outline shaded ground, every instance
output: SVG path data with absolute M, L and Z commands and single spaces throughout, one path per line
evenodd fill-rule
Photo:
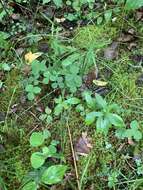
M 24 55 L 29 52 L 43 52 L 42 57 L 37 58 L 41 61 L 44 59 L 51 63 L 60 59 L 64 59 L 65 53 L 56 60 L 54 56 L 55 48 L 58 52 L 71 47 L 77 49 L 81 56 L 87 53 L 91 47 L 93 47 L 97 68 L 90 64 L 91 60 L 84 62 L 85 71 L 82 74 L 82 85 L 77 88 L 76 96 L 81 98 L 81 93 L 85 90 L 90 90 L 93 94 L 98 93 L 102 95 L 110 103 L 114 102 L 122 106 L 121 115 L 124 119 L 128 128 L 131 121 L 135 119 L 139 121 L 141 132 L 143 125 L 142 119 L 143 111 L 143 78 L 142 69 L 143 55 L 142 34 L 143 30 L 142 23 L 142 19 L 137 16 L 138 12 L 142 13 L 142 9 L 129 14 L 121 13 L 114 16 L 118 18 L 115 22 L 104 23 L 98 26 L 96 19 L 84 19 L 84 16 L 74 21 L 62 21 L 63 13 L 66 8 L 56 10 L 55 6 L 44 7 L 39 5 L 33 4 L 31 9 L 25 3 L 20 6 L 14 3 L 12 7 L 14 10 L 13 16 L 7 16 L 1 27 L 1 37 L 5 31 L 9 35 L 0 38 L 1 58 L 0 76 L 2 84 L 0 91 L 0 157 L 1 161 L 0 166 L 0 176 L 8 189 L 20 189 L 22 184 L 22 180 L 27 173 L 32 170 L 30 163 L 30 157 L 32 150 L 29 144 L 29 137 L 32 132 L 42 130 L 46 128 L 50 130 L 52 137 L 60 142 L 58 149 L 64 156 L 65 162 L 68 166 L 68 170 L 62 183 L 54 186 L 41 187 L 40 189 L 58 189 L 63 190 L 77 189 L 75 170 L 67 125 L 69 126 L 75 150 L 76 153 L 78 144 L 83 132 L 86 132 L 92 146 L 87 150 L 83 141 L 80 145 L 81 151 L 86 154 L 78 156 L 77 161 L 77 166 L 81 185 L 81 189 L 87 190 L 104 189 L 139 189 L 143 189 L 143 171 L 142 156 L 143 152 L 142 147 L 142 140 L 138 141 L 129 142 L 129 139 L 123 140 L 116 138 L 114 129 L 110 131 L 107 136 L 96 132 L 95 125 L 87 126 L 85 124 L 84 118 L 72 108 L 66 110 L 59 116 L 55 117 L 51 123 L 49 124 L 39 119 L 40 115 L 43 114 L 46 106 L 54 109 L 54 98 L 56 98 L 61 94 L 66 97 L 70 93 L 67 86 L 65 93 L 58 87 L 53 89 L 48 85 L 41 84 L 41 94 L 37 95 L 33 101 L 28 101 L 25 86 L 30 76 L 30 66 L 26 64 Z M 94 79 L 101 81 L 105 81 L 109 83 L 104 86 L 93 84 Z M 60 42 L 60 46 L 52 49 L 54 45 L 53 40 L 57 38 Z M 102 4 L 99 3 L 99 12 L 103 11 Z M 37 12 L 33 15 L 34 5 Z M 88 11 L 85 6 L 84 14 Z M 109 3 L 109 7 L 114 6 Z M 115 41 L 116 46 L 112 45 Z

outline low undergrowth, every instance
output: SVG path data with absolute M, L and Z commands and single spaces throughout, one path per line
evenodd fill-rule
M 143 185 L 142 135 L 143 131 L 142 111 L 143 79 L 142 69 L 143 57 L 142 34 L 143 2 L 139 0 L 135 2 L 130 0 L 124 1 L 65 1 L 25 1 L 18 0 L 7 3 L 1 0 L 0 9 L 0 49 L 1 53 L 0 76 L 0 179 L 0 190 L 11 190 L 62 189 L 95 190 L 108 189 L 129 190 L 142 189 Z

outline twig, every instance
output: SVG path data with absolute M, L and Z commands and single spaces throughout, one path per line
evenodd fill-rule
M 17 85 L 14 89 L 10 100 L 9 103 L 7 110 L 6 116 L 5 119 L 5 124 L 7 127 L 7 121 L 10 109 L 14 96 L 17 88 Z
M 68 132 L 70 143 L 72 154 L 74 164 L 75 170 L 76 179 L 77 183 L 78 190 L 81 190 L 80 185 L 78 172 L 76 160 L 74 149 L 73 142 L 72 143 L 72 138 L 70 128 L 68 122 L 68 118 L 67 121 L 67 126 Z

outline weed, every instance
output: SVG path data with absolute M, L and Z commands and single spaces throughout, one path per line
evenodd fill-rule
M 57 149 L 56 146 L 58 143 L 57 141 L 53 140 L 50 142 L 49 142 L 48 146 L 46 145 L 45 140 L 48 140 L 51 136 L 50 132 L 47 130 L 42 131 L 44 132 L 33 132 L 30 138 L 30 143 L 31 147 L 34 147 L 39 148 L 39 151 L 33 152 L 31 156 L 31 164 L 34 169 L 35 169 L 34 173 L 38 176 L 38 178 L 33 176 L 31 179 L 29 173 L 29 177 L 26 178 L 27 182 L 25 180 L 23 188 L 23 190 L 27 190 L 30 188 L 33 190 L 38 189 L 40 184 L 43 183 L 48 185 L 52 185 L 61 182 L 66 170 L 67 170 L 67 166 L 63 165 L 54 164 L 54 165 L 49 162 L 49 165 L 48 162 L 48 158 L 54 158 L 62 160 L 63 158 L 61 154 L 57 153 Z

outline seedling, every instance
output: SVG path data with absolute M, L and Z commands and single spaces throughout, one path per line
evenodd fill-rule
M 95 95 L 95 98 L 91 97 L 90 93 L 86 92 L 85 91 L 84 95 L 87 105 L 90 109 L 92 111 L 89 111 L 86 115 L 85 121 L 86 125 L 90 125 L 96 122 L 96 128 L 97 132 L 101 132 L 107 135 L 110 128 L 114 127 L 116 129 L 120 128 L 124 128 L 125 126 L 123 119 L 115 112 L 119 111 L 119 106 L 116 104 L 107 104 L 106 100 L 104 99 L 98 94 Z
M 32 100 L 36 97 L 34 96 L 38 94 L 41 92 L 41 88 L 37 86 L 33 86 L 32 84 L 28 85 L 27 85 L 25 89 L 26 91 L 27 93 L 28 91 L 27 97 L 28 95 L 28 100 Z
M 51 123 L 53 119 L 51 115 L 52 110 L 47 106 L 45 109 L 45 114 L 43 114 L 38 118 L 42 120 L 42 121 L 46 121 L 47 124 L 50 124 Z
M 25 184 L 22 190 L 27 190 L 30 188 L 31 190 L 35 190 L 39 188 L 40 184 L 43 183 L 49 185 L 57 184 L 57 183 L 61 182 L 67 169 L 67 166 L 59 164 L 53 165 L 50 164 L 52 163 L 47 164 L 47 158 L 51 158 L 62 159 L 62 157 L 57 151 L 56 145 L 58 144 L 58 141 L 53 140 L 47 146 L 46 141 L 49 140 L 50 140 L 51 135 L 49 131 L 47 130 L 42 131 L 44 132 L 33 132 L 30 138 L 30 143 L 31 147 L 36 148 L 37 151 L 39 148 L 39 151 L 33 152 L 30 159 L 31 160 L 31 164 L 37 173 L 38 179 L 36 176 Z

